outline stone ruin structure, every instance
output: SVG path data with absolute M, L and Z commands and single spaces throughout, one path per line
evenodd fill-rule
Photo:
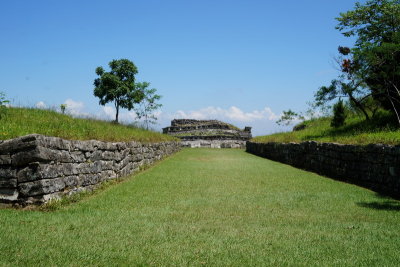
M 171 121 L 171 126 L 163 128 L 163 133 L 171 135 L 180 138 L 182 143 L 182 146 L 195 148 L 196 147 L 225 148 L 240 148 L 244 149 L 246 146 L 246 142 L 252 138 L 251 131 L 251 127 L 246 127 L 242 130 L 230 124 L 215 120 L 205 120 L 183 119 L 175 119 Z

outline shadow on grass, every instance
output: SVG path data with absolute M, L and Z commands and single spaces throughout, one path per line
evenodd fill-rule
M 369 208 L 377 210 L 400 211 L 400 201 L 388 200 L 387 201 L 379 202 L 380 201 L 370 202 L 360 202 L 356 203 L 357 205 L 362 207 Z

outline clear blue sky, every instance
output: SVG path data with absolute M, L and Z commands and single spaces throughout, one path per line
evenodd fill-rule
M 96 77 L 94 69 L 98 66 L 108 67 L 107 63 L 113 59 L 127 58 L 133 61 L 140 70 L 136 80 L 150 82 L 163 97 L 158 129 L 168 125 L 170 119 L 176 117 L 215 118 L 231 122 L 238 126 L 253 125 L 255 136 L 282 130 L 273 122 L 283 110 L 291 109 L 301 111 L 306 109 L 306 102 L 311 100 L 318 87 L 326 84 L 337 75 L 333 62 L 338 45 L 352 45 L 351 41 L 342 36 L 335 28 L 337 15 L 342 12 L 352 9 L 356 1 L 348 0 L 284 0 L 280 1 L 228 0 L 177 1 L 173 0 L 119 1 L 46 1 L 14 0 L 1 2 L 0 31 L 0 88 L 15 105 L 57 107 L 62 103 L 67 103 L 70 114 L 90 114 L 103 117 L 112 116 L 111 104 L 107 109 L 98 105 L 98 101 L 93 95 L 93 81 Z M 123 120 L 129 120 L 133 117 L 124 111 Z

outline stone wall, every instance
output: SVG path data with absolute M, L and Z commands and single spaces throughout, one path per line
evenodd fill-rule
M 163 128 L 163 133 L 171 135 L 181 139 L 184 146 L 197 147 L 204 147 L 219 148 L 223 147 L 228 148 L 237 148 L 235 147 L 245 148 L 245 142 L 251 139 L 251 127 L 246 127 L 242 130 L 230 124 L 215 120 L 205 120 L 183 119 L 175 119 L 171 121 L 171 126 Z
M 14 139 L 0 141 L 0 202 L 25 204 L 42 203 L 52 198 L 57 198 L 63 195 L 86 189 L 91 189 L 101 182 L 125 176 L 138 171 L 141 166 L 151 164 L 160 159 L 177 151 L 181 148 L 180 142 L 169 142 L 146 144 L 135 142 L 120 142 L 116 143 L 96 141 L 74 141 L 34 134 Z
M 199 139 L 197 140 L 185 140 L 181 142 L 183 147 L 200 148 L 234 148 L 245 149 L 246 147 L 246 141 L 236 140 L 211 140 Z
M 247 142 L 246 147 L 247 152 L 273 160 L 318 173 L 333 178 L 356 184 L 384 194 L 390 195 L 396 198 L 400 198 L 400 146 L 393 146 L 377 144 L 373 144 L 364 146 L 356 145 L 345 145 L 330 143 L 304 142 L 299 144 L 293 143 L 284 144 L 282 143 L 261 143 Z

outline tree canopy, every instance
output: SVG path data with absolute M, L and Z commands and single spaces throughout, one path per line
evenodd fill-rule
M 144 124 L 147 130 L 148 128 L 149 130 L 149 124 L 155 124 L 157 118 L 154 114 L 154 110 L 155 111 L 162 106 L 162 105 L 157 102 L 161 97 L 160 95 L 156 94 L 157 89 L 153 88 L 149 89 L 150 83 L 146 82 L 138 82 L 137 84 L 136 82 L 136 87 L 141 93 L 143 97 L 143 98 L 139 105 L 135 108 L 137 117 L 140 119 L 144 118 Z
M 340 17 L 336 18 L 340 23 L 335 27 L 346 37 L 354 36 L 358 37 L 355 44 L 356 47 L 361 48 L 368 44 L 380 45 L 385 42 L 392 42 L 393 34 L 400 31 L 400 0 L 370 0 L 363 4 L 357 2 L 354 9 L 340 14 Z
M 352 36 L 356 37 L 355 47 L 351 49 L 351 59 L 349 62 L 354 68 L 353 72 L 356 77 L 364 82 L 366 87 L 370 90 L 372 97 L 380 103 L 385 108 L 394 112 L 397 117 L 400 124 L 400 18 L 400 0 L 369 0 L 364 4 L 356 3 L 354 10 L 343 13 L 337 19 L 339 23 L 336 28 L 342 32 L 344 36 L 348 37 Z
M 115 121 L 118 122 L 119 110 L 120 108 L 124 108 L 130 110 L 134 107 L 134 104 L 140 103 L 144 96 L 141 91 L 136 89 L 135 84 L 135 76 L 138 72 L 137 68 L 133 62 L 127 59 L 121 59 L 117 60 L 113 60 L 108 64 L 111 70 L 107 72 L 101 67 L 96 67 L 96 73 L 99 77 L 94 80 L 94 95 L 100 99 L 98 104 L 104 105 L 109 102 L 113 102 L 116 109 L 116 114 Z
M 337 60 L 341 72 L 337 79 L 333 80 L 330 86 L 322 86 L 315 95 L 315 105 L 323 105 L 338 97 L 348 97 L 352 106 L 363 113 L 366 119 L 374 115 L 378 106 L 394 112 L 397 116 L 398 122 L 400 123 L 400 29 L 400 0 L 369 0 L 364 3 L 356 3 L 354 9 L 340 14 L 337 19 L 339 23 L 336 28 L 346 37 L 356 37 L 355 46 L 351 48 L 339 46 L 339 56 Z

